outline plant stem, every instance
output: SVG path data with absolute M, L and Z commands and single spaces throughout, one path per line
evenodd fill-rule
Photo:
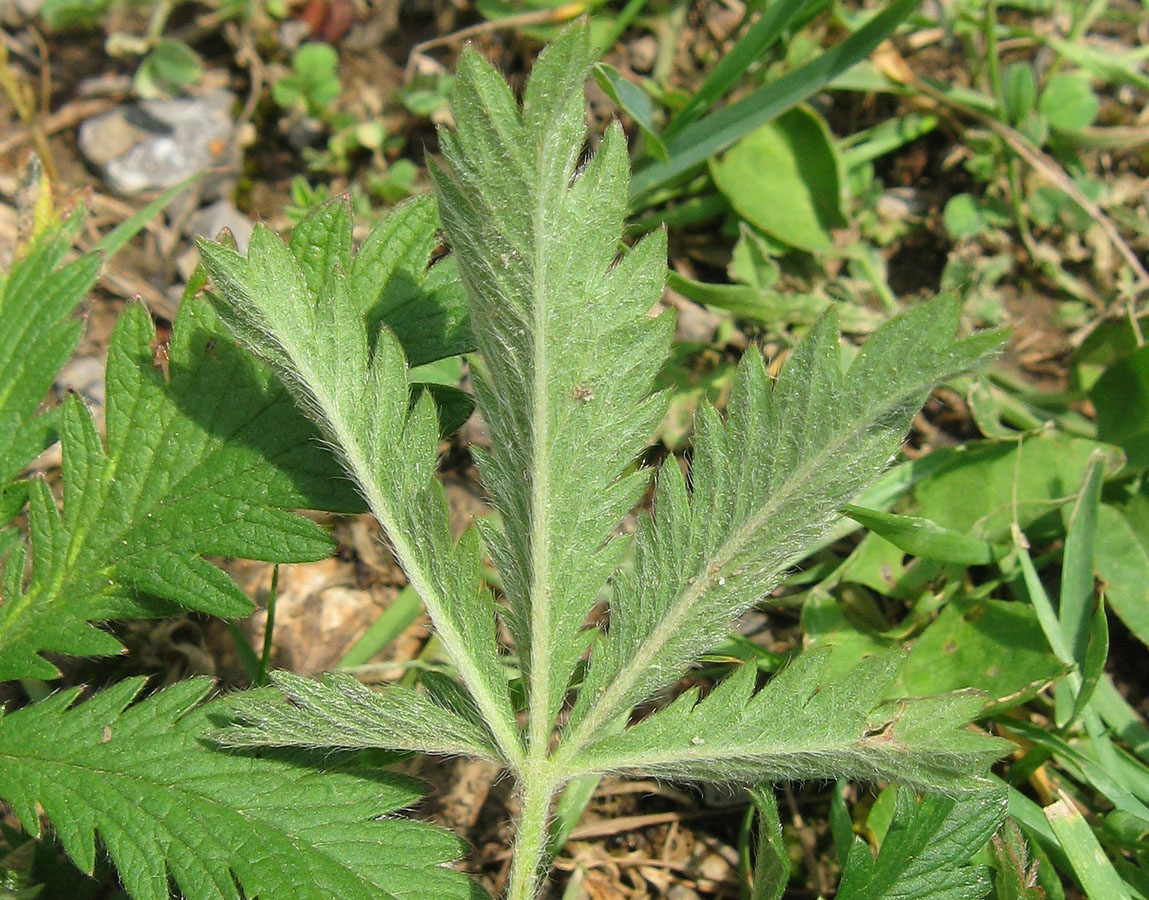
M 275 623 L 275 614 L 277 604 L 279 565 L 274 565 L 268 599 L 266 621 L 258 670 L 254 682 L 255 686 L 265 686 L 268 682 L 267 676 L 272 648 Z
M 535 775 L 532 770 L 524 772 L 521 780 L 520 811 L 517 819 L 511 870 L 506 900 L 535 900 L 541 886 L 544 874 L 541 870 L 548 839 L 548 822 L 552 800 L 558 787 L 548 773 Z

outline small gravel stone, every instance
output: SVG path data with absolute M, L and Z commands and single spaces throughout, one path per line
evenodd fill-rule
M 325 126 L 317 118 L 310 116 L 291 116 L 281 121 L 280 127 L 289 145 L 298 152 L 302 153 L 305 149 L 316 146 L 321 140 L 325 133 Z
M 43 5 L 44 0 L 0 0 L 0 23 L 8 26 L 15 27 L 29 21 L 37 15 Z
M 883 192 L 877 199 L 875 208 L 878 216 L 884 221 L 891 222 L 902 222 L 919 218 L 928 210 L 928 200 L 922 192 L 912 187 L 896 187 Z
M 104 364 L 98 356 L 79 356 L 70 360 L 60 372 L 55 381 L 55 386 L 58 393 L 62 394 L 71 389 L 79 394 L 93 406 L 102 407 L 105 400 Z
M 254 222 L 247 216 L 241 212 L 228 200 L 222 199 L 197 211 L 189 220 L 186 229 L 189 237 L 203 237 L 214 239 L 225 228 L 229 230 L 235 239 L 238 251 L 245 254 L 254 229 Z
M 629 50 L 630 66 L 635 73 L 646 74 L 652 71 L 657 58 L 658 50 L 658 43 L 654 36 L 647 34 L 638 38 L 630 44 Z
M 171 187 L 193 174 L 223 163 L 234 126 L 231 112 L 236 98 L 231 92 L 219 89 L 195 98 L 145 100 L 124 105 L 81 123 L 78 135 L 79 148 L 86 159 L 114 191 L 126 195 Z

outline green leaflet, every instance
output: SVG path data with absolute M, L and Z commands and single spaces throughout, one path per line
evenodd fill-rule
M 912 418 L 936 382 L 978 364 L 1001 347 L 1001 333 L 985 333 L 955 341 L 959 306 L 954 298 L 942 297 L 896 317 L 873 335 L 846 372 L 842 372 L 834 311 L 828 311 L 798 347 L 773 384 L 757 351 L 748 351 L 739 366 L 724 423 L 708 405 L 699 409 L 690 491 L 678 466 L 666 466 L 660 474 L 654 512 L 639 528 L 634 573 L 618 577 L 607 636 L 594 655 L 568 727 L 566 754 L 575 753 L 603 726 L 678 677 L 689 664 L 722 637 L 733 617 L 766 597 L 792 560 L 833 526 L 843 506 L 894 458 Z
M 169 356 L 170 384 L 153 364 L 155 330 L 144 307 L 130 306 L 121 316 L 110 342 L 107 371 L 107 449 L 103 447 L 90 414 L 76 396 L 66 400 L 61 420 L 64 505 L 61 513 L 43 482 L 33 482 L 29 514 L 32 575 L 23 584 L 24 546 L 20 545 L 5 565 L 0 610 L 0 679 L 56 676 L 56 667 L 38 656 L 40 650 L 94 656 L 119 652 L 119 641 L 87 623 L 107 619 L 169 615 L 174 604 L 216 615 L 237 617 L 250 611 L 251 604 L 228 576 L 201 557 L 210 554 L 287 562 L 320 559 L 330 553 L 333 544 L 320 527 L 285 510 L 296 508 L 354 509 L 358 500 L 339 483 L 338 471 L 315 440 L 315 433 L 263 367 L 236 348 L 202 299 L 184 303 L 174 327 Z
M 424 201 L 402 206 L 379 226 L 385 236 L 364 246 L 369 258 L 350 260 L 350 219 L 345 203 L 331 204 L 301 222 L 288 247 L 265 227 L 256 227 L 246 259 L 216 243 L 200 242 L 201 256 L 217 290 L 211 298 L 235 334 L 271 364 L 306 413 L 318 424 L 389 537 L 393 551 L 433 619 L 439 635 L 507 759 L 515 759 L 519 742 L 506 682 L 498 663 L 493 600 L 480 578 L 480 552 L 476 533 L 469 531 L 456 543 L 452 541 L 443 491 L 435 476 L 439 431 L 435 404 L 427 391 L 418 390 L 413 402 L 404 349 L 393 330 L 386 325 L 388 310 L 402 309 L 405 304 L 389 305 L 390 288 L 376 279 L 392 277 L 408 287 L 420 277 L 431 249 L 425 234 L 434 232 Z M 436 359 L 444 351 L 422 350 L 424 358 Z M 369 333 L 368 322 L 377 319 L 385 324 Z
M 0 520 L 5 522 L 20 509 L 25 493 L 9 485 L 35 456 L 55 440 L 59 420 L 54 413 L 36 416 L 36 409 L 51 387 L 53 380 L 75 348 L 83 326 L 80 320 L 71 316 L 98 275 L 101 262 L 99 254 L 88 254 L 62 267 L 61 262 L 82 222 L 82 214 L 78 211 L 65 224 L 45 232 L 28 247 L 26 254 L 14 262 L 6 278 L 0 278 L 0 412 Z
M 466 717 L 452 709 L 451 697 L 428 696 L 397 684 L 374 691 L 348 674 L 330 674 L 317 681 L 284 672 L 271 675 L 275 688 L 244 692 L 226 701 L 237 722 L 214 737 L 227 747 L 290 746 L 309 748 L 363 749 L 368 748 L 407 750 L 448 755 L 469 755 L 500 762 L 501 757 L 494 742 L 471 705 L 464 705 Z
M 399 337 L 410 366 L 418 366 L 475 349 L 455 260 L 449 257 L 427 268 L 437 242 L 438 214 L 434 198 L 424 195 L 403 203 L 378 223 L 355 256 L 349 270 L 351 295 L 357 299 L 366 316 L 368 335 L 376 334 L 380 323 L 385 323 Z
M 940 797 L 916 798 L 912 792 L 902 787 L 898 792 L 893 820 L 876 859 L 867 843 L 856 837 L 846 859 L 837 897 L 846 900 L 976 900 L 988 894 L 992 881 L 990 872 L 985 866 L 970 865 L 971 856 L 995 833 L 1006 817 L 1006 793 L 1004 788 L 996 788 L 959 799 Z
M 478 457 L 482 479 L 502 522 L 484 533 L 509 603 L 509 623 L 530 685 L 532 742 L 545 746 L 583 644 L 577 637 L 600 590 L 618 563 L 621 544 L 607 539 L 647 485 L 643 472 L 626 472 L 652 434 L 664 407 L 663 398 L 650 396 L 652 382 L 667 354 L 672 330 L 671 317 L 648 318 L 665 280 L 665 234 L 656 232 L 616 260 L 626 209 L 628 174 L 625 139 L 618 125 L 610 127 L 592 158 L 575 174 L 586 135 L 583 89 L 594 59 L 587 28 L 569 29 L 541 54 L 526 89 L 521 112 L 502 78 L 474 52 L 465 52 L 459 62 L 454 99 L 456 131 L 441 131 L 444 165 L 431 168 L 443 219 L 459 267 L 481 360 L 476 381 L 477 403 L 490 430 L 495 451 Z
M 143 688 L 143 679 L 130 679 L 74 707 L 80 689 L 70 689 L 0 719 L 0 794 L 30 833 L 40 834 L 41 808 L 68 854 L 83 871 L 93 871 L 98 833 L 133 900 L 169 900 L 169 876 L 188 900 L 238 900 L 242 895 L 303 900 L 369 900 L 441 898 L 480 900 L 486 895 L 463 875 L 441 867 L 460 853 L 459 841 L 444 831 L 408 820 L 380 817 L 415 802 L 422 795 L 418 782 L 357 762 L 355 757 L 326 757 L 321 768 L 304 755 L 263 756 L 219 753 L 201 740 L 219 704 L 199 705 L 212 686 L 208 679 L 187 680 L 129 707 Z
M 843 777 L 871 781 L 886 778 L 931 790 L 964 791 L 977 784 L 977 775 L 1012 745 L 964 729 L 966 724 L 981 711 L 982 698 L 973 692 L 885 702 L 881 699 L 895 679 L 900 659 L 895 653 L 871 657 L 831 681 L 823 677 L 830 651 L 818 647 L 803 653 L 755 694 L 756 665 L 744 664 L 700 702 L 694 690 L 618 735 L 607 737 L 588 747 L 572 761 L 573 773 L 636 770 L 658 776 L 751 783 Z

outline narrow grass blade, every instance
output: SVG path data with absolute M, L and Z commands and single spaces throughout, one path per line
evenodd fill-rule
M 663 163 L 669 162 L 667 151 L 654 123 L 654 107 L 650 97 L 641 86 L 622 76 L 616 68 L 604 63 L 597 63 L 594 69 L 594 75 L 598 84 L 621 110 L 629 116 L 640 129 L 645 137 L 650 151 Z
M 1095 452 L 1090 461 L 1085 478 L 1070 517 L 1063 558 L 1059 606 L 1059 622 L 1078 664 L 1083 667 L 1090 636 L 1091 622 L 1093 618 L 1094 570 L 1094 556 L 1101 488 L 1104 476 L 1104 465 L 1100 452 Z
M 1058 660 L 1068 666 L 1075 666 L 1075 661 L 1069 645 L 1065 638 L 1052 603 L 1043 585 L 1027 548 L 1021 539 L 1020 530 L 1015 531 L 1015 546 L 1022 572 L 1025 588 L 1051 649 Z M 1071 681 L 1076 677 L 1079 681 L 1080 675 L 1073 671 L 1069 676 Z
M 642 208 L 648 194 L 654 190 L 675 181 L 761 125 L 806 99 L 848 68 L 867 56 L 920 4 L 921 0 L 895 0 L 890 5 L 842 43 L 807 64 L 685 128 L 666 144 L 671 163 L 654 163 L 640 170 L 631 181 L 631 211 Z
M 601 779 L 598 775 L 589 775 L 574 779 L 568 783 L 558 800 L 553 817 L 550 823 L 547 850 L 547 858 L 552 859 L 556 858 L 566 844 L 578 823 Z
M 1020 721 L 1011 724 L 1011 730 L 1038 745 L 1045 747 L 1058 757 L 1060 766 L 1076 779 L 1087 783 L 1108 799 L 1118 809 L 1149 822 L 1149 809 L 1129 788 L 1125 781 L 1125 768 L 1110 760 L 1103 764 L 1097 760 L 1105 759 L 1101 741 L 1091 735 L 1093 754 L 1087 754 L 1088 745 L 1084 742 L 1073 744 L 1041 727 Z
M 1072 711 L 1065 727 L 1077 720 L 1089 706 L 1104 671 L 1109 649 L 1109 632 L 1104 601 L 1100 601 L 1093 615 L 1089 640 L 1081 666 L 1082 684 L 1074 699 Z
M 778 39 L 789 25 L 798 17 L 808 0 L 780 0 L 770 6 L 713 68 L 702 85 L 665 129 L 665 139 L 671 138 L 700 117 L 734 86 L 747 70 L 762 59 L 763 55 Z
M 364 664 L 390 644 L 416 620 L 422 610 L 422 604 L 417 592 L 409 585 L 401 590 L 396 598 L 347 652 L 337 664 L 337 669 L 349 669 Z
M 126 219 L 105 235 L 94 245 L 93 250 L 104 252 L 108 258 L 112 257 L 145 227 L 148 222 L 176 198 L 206 174 L 206 172 L 197 172 L 180 181 Z
M 900 515 L 849 505 L 843 509 L 845 514 L 897 546 L 904 551 L 924 558 L 965 565 L 987 565 L 1004 556 L 1006 551 L 1004 547 L 942 526 L 926 518 Z
M 1044 809 L 1044 815 L 1066 854 L 1070 864 L 1089 900 L 1131 900 L 1131 895 L 1126 884 L 1113 867 L 1089 825 L 1068 796 L 1062 793 L 1058 801 Z
M 1093 698 L 1093 707 L 1114 733 L 1127 743 L 1134 753 L 1149 766 L 1149 729 L 1142 718 L 1117 690 L 1109 676 L 1104 674 L 1099 683 Z
M 1009 787 L 1007 812 L 1010 818 L 1020 825 L 1030 843 L 1044 852 L 1059 870 L 1065 871 L 1070 869 L 1069 861 L 1044 815 L 1042 808 L 1031 799 L 1014 787 Z

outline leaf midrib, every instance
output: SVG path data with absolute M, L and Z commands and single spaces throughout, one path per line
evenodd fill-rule
M 658 766 L 670 766 L 720 764 L 729 760 L 751 761 L 759 764 L 805 756 L 824 757 L 827 753 L 844 754 L 870 754 L 874 749 L 865 743 L 865 737 L 852 736 L 841 741 L 803 742 L 805 735 L 799 735 L 796 742 L 781 741 L 764 749 L 760 737 L 751 736 L 734 744 L 704 743 L 694 748 L 653 748 L 648 744 L 629 752 L 617 751 L 601 756 L 594 756 L 594 745 L 588 747 L 588 761 L 580 765 L 577 760 L 562 772 L 564 776 L 573 778 L 610 771 L 637 769 L 649 770 Z
M 545 221 L 545 198 L 540 195 L 532 214 L 532 305 L 536 322 L 533 328 L 531 486 L 530 509 L 531 533 L 531 574 L 528 599 L 530 611 L 529 650 L 530 680 L 529 688 L 530 710 L 528 752 L 533 759 L 540 760 L 545 757 L 553 724 L 550 720 L 550 684 L 551 592 L 549 563 L 550 545 L 550 476 L 548 453 L 550 438 L 547 416 L 549 377 L 549 308 L 545 286 L 545 258 L 540 248 L 547 242 L 540 239 Z M 543 173 L 536 172 L 535 183 L 541 186 Z

